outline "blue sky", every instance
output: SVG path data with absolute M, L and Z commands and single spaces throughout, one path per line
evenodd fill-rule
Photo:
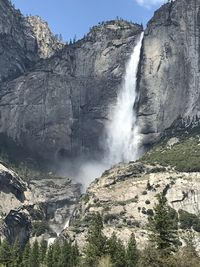
M 24 15 L 38 15 L 47 21 L 52 31 L 56 34 L 62 34 L 64 40 L 74 39 L 75 34 L 78 39 L 88 32 L 90 27 L 94 26 L 100 22 L 116 18 L 117 16 L 128 20 L 146 25 L 147 21 L 151 18 L 154 12 L 166 0 L 47 0 L 12 0 L 12 1 L 16 8 L 20 9 Z

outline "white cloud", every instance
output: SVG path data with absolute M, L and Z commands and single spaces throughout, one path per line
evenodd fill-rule
M 167 0 L 136 0 L 136 2 L 141 6 L 145 6 L 143 7 L 149 8 L 154 5 L 159 4 L 161 4 L 167 2 Z

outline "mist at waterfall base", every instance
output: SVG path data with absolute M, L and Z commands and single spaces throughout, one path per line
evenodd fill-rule
M 103 161 L 105 160 L 100 161 L 94 160 L 85 160 L 82 158 L 77 158 L 76 160 L 72 161 L 68 161 L 63 164 L 62 163 L 62 168 L 60 168 L 58 174 L 62 176 L 66 176 L 70 178 L 71 179 L 73 183 L 77 183 L 81 184 L 81 191 L 84 193 L 91 182 L 95 180 L 95 178 L 96 178 L 100 177 L 105 170 L 110 168 L 110 165 Z
M 126 163 L 130 161 L 134 161 L 139 158 L 140 153 L 139 149 L 140 145 L 140 136 L 136 113 L 134 107 L 137 100 L 137 92 L 136 88 L 137 82 L 137 75 L 143 36 L 143 32 L 138 39 L 137 43 L 126 66 L 125 75 L 122 84 L 119 89 L 116 103 L 110 109 L 108 122 L 105 126 L 105 137 L 104 146 L 105 156 L 99 161 L 92 160 L 86 161 L 78 159 L 73 163 L 65 163 L 65 166 L 62 172 L 72 178 L 72 181 L 82 184 L 82 190 L 84 193 L 88 186 L 95 178 L 100 177 L 105 170 L 120 162 Z

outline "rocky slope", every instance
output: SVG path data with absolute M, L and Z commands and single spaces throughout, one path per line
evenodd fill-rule
M 143 29 L 140 25 L 129 23 L 125 21 L 111 21 L 94 27 L 88 35 L 83 39 L 71 45 L 67 46 L 53 57 L 39 63 L 35 66 L 34 70 L 14 80 L 0 84 L 0 111 L 1 115 L 0 122 L 0 132 L 6 134 L 32 151 L 41 155 L 49 159 L 60 159 L 63 157 L 72 158 L 78 155 L 89 155 L 93 157 L 95 153 L 100 151 L 102 148 L 101 144 L 103 136 L 105 122 L 108 120 L 109 108 L 115 101 L 118 89 L 122 81 L 125 69 L 125 65 L 134 47 L 137 38 Z
M 148 24 L 145 34 L 143 46 L 143 52 L 141 56 L 140 71 L 140 81 L 138 87 L 140 93 L 139 110 L 139 122 L 141 126 L 141 130 L 144 135 L 144 142 L 147 143 L 155 142 L 160 136 L 164 130 L 171 126 L 177 119 L 183 118 L 186 120 L 189 116 L 189 122 L 199 116 L 199 87 L 200 49 L 199 51 L 200 43 L 199 35 L 200 27 L 200 0 L 177 0 L 166 4 L 156 11 L 153 17 Z
M 93 217 L 94 213 L 99 212 L 103 216 L 104 226 L 104 233 L 109 238 L 113 232 L 126 244 L 131 234 L 134 233 L 138 244 L 143 249 L 148 239 L 148 232 L 147 228 L 148 216 L 152 216 L 153 212 L 153 208 L 157 200 L 156 195 L 159 193 L 164 193 L 168 199 L 168 203 L 171 207 L 172 216 L 179 227 L 179 234 L 183 237 L 188 229 L 193 229 L 196 244 L 198 249 L 200 249 L 198 244 L 200 239 L 199 199 L 200 195 L 200 172 L 195 172 L 189 173 L 187 172 L 177 171 L 170 167 L 164 167 L 154 163 L 153 165 L 137 162 L 139 163 L 120 164 L 105 172 L 101 177 L 97 179 L 91 184 L 82 200 L 77 208 L 74 212 L 70 222 L 70 227 L 63 232 L 63 235 L 71 238 L 77 240 L 80 247 L 84 247 L 86 240 L 87 231 Z
M 26 243 L 29 238 L 36 236 L 38 237 L 42 235 L 46 239 L 52 237 L 56 237 L 59 232 L 63 229 L 80 196 L 80 185 L 75 185 L 67 178 L 61 178 L 46 174 L 46 177 L 40 177 L 36 180 L 32 179 L 28 184 L 21 179 L 15 172 L 1 164 L 0 165 L 0 236 L 6 236 L 11 243 L 18 239 L 22 246 Z

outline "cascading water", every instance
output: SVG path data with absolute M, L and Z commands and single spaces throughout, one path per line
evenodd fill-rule
M 107 160 L 109 164 L 114 164 L 120 162 L 127 162 L 132 160 L 136 160 L 138 156 L 139 132 L 138 125 L 137 127 L 136 113 L 134 109 L 134 105 L 136 101 L 137 96 L 136 87 L 138 66 L 140 58 L 140 54 L 142 43 L 143 37 L 143 33 L 142 33 L 134 49 L 130 59 L 127 65 L 123 85 L 119 93 L 117 98 L 117 102 L 115 106 L 111 111 L 110 121 L 107 127 Z

